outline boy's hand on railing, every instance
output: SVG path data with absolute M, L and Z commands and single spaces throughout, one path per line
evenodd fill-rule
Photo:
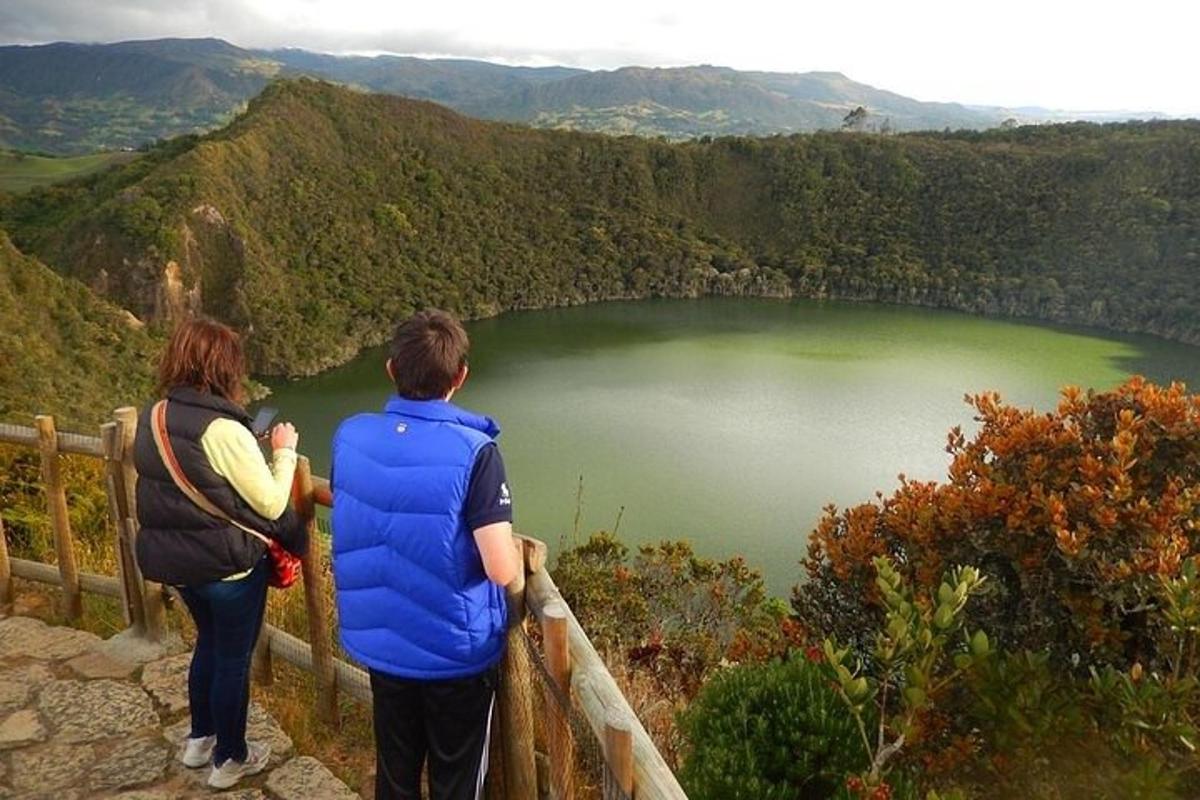
M 273 450 L 286 449 L 284 448 L 295 450 L 298 444 L 298 433 L 292 423 L 280 423 L 273 428 L 271 434 L 271 445 Z

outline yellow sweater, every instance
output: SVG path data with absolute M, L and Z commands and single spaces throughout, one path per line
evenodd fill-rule
M 255 437 L 244 425 L 232 419 L 218 418 L 208 425 L 201 438 L 202 448 L 213 470 L 227 480 L 234 489 L 258 514 L 269 519 L 278 519 L 287 508 L 297 460 L 295 451 L 290 448 L 275 449 L 269 466 Z M 249 572 L 229 576 L 223 580 L 233 580 L 245 577 Z

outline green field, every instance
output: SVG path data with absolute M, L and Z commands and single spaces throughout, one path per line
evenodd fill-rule
M 39 186 L 43 186 L 94 173 L 114 164 L 127 162 L 136 157 L 138 153 L 126 152 L 104 152 L 74 157 L 49 157 L 12 151 L 0 151 L 0 191 L 19 193 Z

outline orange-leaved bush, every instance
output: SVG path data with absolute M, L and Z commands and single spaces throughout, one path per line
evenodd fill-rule
M 1160 630 L 1153 613 L 1158 578 L 1177 575 L 1184 559 L 1200 550 L 1200 396 L 1190 395 L 1181 383 L 1163 387 L 1137 377 L 1109 392 L 1064 389 L 1057 409 L 1047 414 L 1006 405 L 995 392 L 966 398 L 977 411 L 978 432 L 969 439 L 959 427 L 950 432 L 947 450 L 953 457 L 945 483 L 905 480 L 892 496 L 842 511 L 829 507 L 811 536 L 804 563 L 808 579 L 793 590 L 793 608 L 806 627 L 834 634 L 864 651 L 882 613 L 871 559 L 885 554 L 918 586 L 933 587 L 947 568 L 956 564 L 977 565 L 989 578 L 989 590 L 972 609 L 972 624 L 985 629 L 1005 647 L 1049 651 L 1078 663 L 1154 663 Z

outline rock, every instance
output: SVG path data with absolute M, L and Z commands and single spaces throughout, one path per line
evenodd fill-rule
M 171 796 L 171 800 L 178 800 L 182 797 L 188 800 L 266 800 L 266 796 L 261 790 L 254 788 L 236 788 L 225 792 L 215 793 L 205 785 L 201 785 L 201 787 L 188 793 L 180 794 L 176 793 Z M 319 800 L 317 797 L 312 800 Z
M 167 748 L 157 739 L 142 738 L 125 743 L 103 758 L 90 770 L 88 778 L 90 788 L 97 792 L 114 789 L 123 789 L 154 782 L 160 778 L 166 770 L 169 758 Z
M 183 741 L 190 732 L 190 719 L 184 718 L 164 728 L 162 733 L 165 740 L 169 743 L 176 746 L 181 746 Z
M 0 672 L 0 715 L 24 707 L 41 688 L 52 680 L 53 675 L 45 665 L 37 663 L 26 666 L 7 670 Z
M 271 747 L 271 763 L 274 764 L 291 756 L 294 749 L 293 741 L 283 730 L 271 715 L 256 703 L 252 702 L 249 707 L 247 733 L 247 740 L 264 742 Z
M 162 641 L 154 642 L 132 629 L 126 629 L 114 635 L 97 646 L 97 650 L 114 659 L 139 665 L 162 659 L 170 655 L 191 651 L 183 643 L 178 633 L 168 632 Z
M 102 651 L 97 650 L 77 657 L 67 662 L 67 666 L 79 676 L 86 679 L 107 678 L 121 679 L 130 677 L 137 667 L 136 663 L 121 660 L 114 658 Z
M 52 791 L 38 791 L 16 795 L 0 794 L 0 798 L 7 800 L 11 797 L 14 800 L 84 800 L 82 795 L 77 789 L 59 789 Z
M 21 749 L 13 752 L 11 762 L 11 785 L 18 792 L 39 792 L 46 793 L 81 785 L 95 754 L 92 746 L 84 745 L 56 744 L 52 743 L 41 747 Z
M 141 679 L 142 686 L 153 698 L 171 714 L 189 708 L 187 678 L 192 655 L 188 653 L 153 661 L 144 667 Z
M 267 791 L 283 800 L 309 800 L 314 797 L 324 800 L 359 800 L 359 796 L 337 778 L 323 765 L 316 758 L 302 756 L 293 759 L 269 774 L 266 784 Z
M 75 629 L 49 626 L 39 620 L 28 617 L 15 616 L 0 620 L 0 653 L 5 658 L 26 657 L 44 660 L 59 660 L 71 658 L 83 654 L 98 645 L 101 640 L 93 634 Z
M 47 733 L 38 716 L 37 712 L 31 709 L 25 709 L 12 714 L 0 723 L 0 751 L 16 748 L 43 741 L 47 738 Z
M 160 723 L 149 698 L 139 687 L 128 683 L 105 679 L 91 681 L 55 680 L 42 690 L 39 700 L 39 709 L 47 723 L 56 733 L 56 738 L 65 742 L 86 742 L 130 733 Z
M 13 711 L 22 707 L 27 703 L 32 692 L 32 687 L 27 683 L 23 681 L 0 679 L 0 714 Z
M 168 792 L 164 790 L 134 790 L 136 791 L 124 792 L 114 796 L 112 800 L 174 800 L 176 794 L 172 792 Z

